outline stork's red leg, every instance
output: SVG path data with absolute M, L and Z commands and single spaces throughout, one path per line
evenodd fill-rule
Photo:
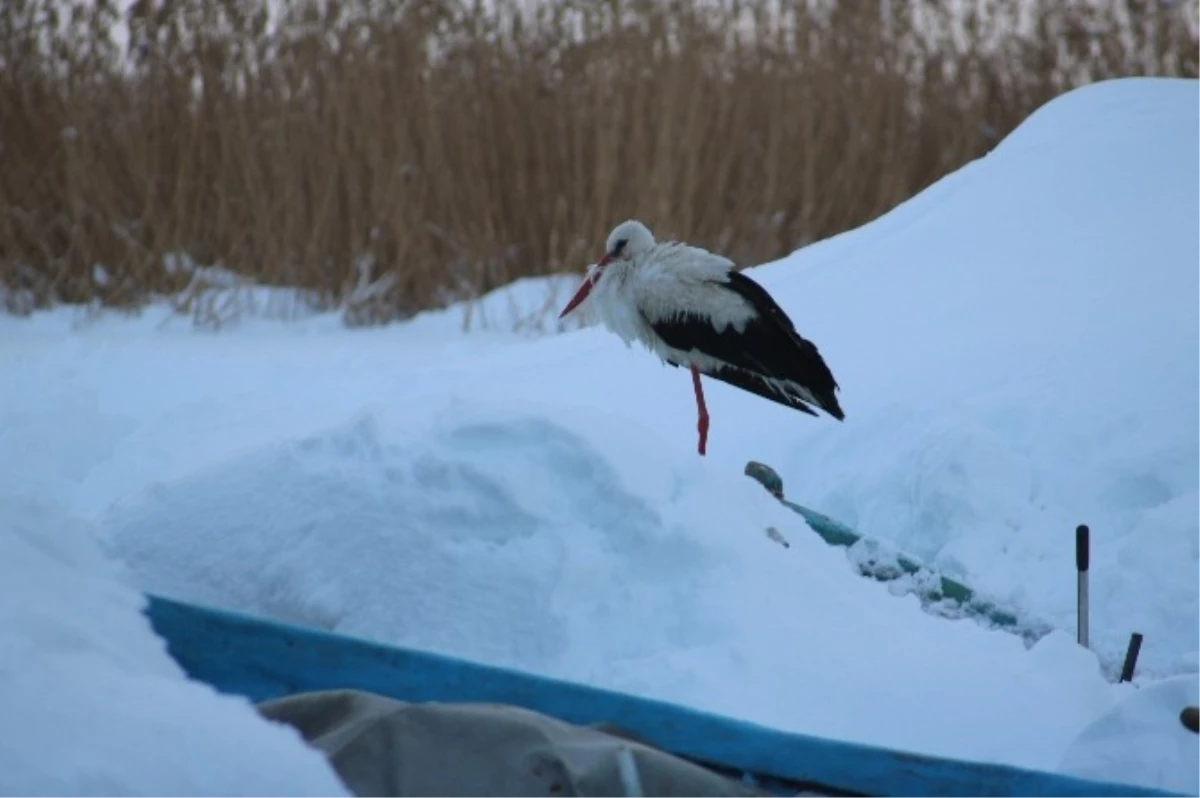
M 699 439 L 698 450 L 700 455 L 704 456 L 706 452 L 706 444 L 709 425 L 709 416 L 704 399 L 700 376 L 700 372 L 692 365 L 691 370 L 698 409 L 698 425 Z

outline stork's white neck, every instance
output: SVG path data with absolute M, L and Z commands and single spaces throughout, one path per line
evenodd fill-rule
M 634 276 L 642 266 L 635 259 L 612 261 L 603 271 L 592 292 L 592 299 L 597 317 L 612 332 L 617 335 L 629 346 L 635 339 L 645 341 L 650 331 L 639 311 L 635 288 Z

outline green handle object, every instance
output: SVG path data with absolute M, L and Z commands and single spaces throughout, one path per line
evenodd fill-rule
M 981 597 L 969 587 L 957 581 L 938 574 L 912 557 L 892 549 L 877 541 L 864 538 L 849 527 L 823 514 L 784 499 L 783 480 L 772 468 L 762 463 L 752 461 L 746 464 L 744 473 L 757 481 L 785 506 L 802 516 L 809 527 L 830 545 L 847 549 L 847 554 L 862 575 L 884 582 L 890 582 L 906 576 L 912 578 L 913 590 L 926 610 L 947 617 L 972 617 L 988 626 L 1018 634 L 1030 645 L 1049 632 L 1051 627 L 1043 622 L 1019 618 L 1017 614 L 1004 609 Z

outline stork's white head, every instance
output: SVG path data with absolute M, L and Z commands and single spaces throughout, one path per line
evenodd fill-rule
M 612 264 L 638 265 L 655 244 L 655 240 L 650 230 L 640 222 L 632 219 L 622 222 L 613 229 L 607 240 L 605 253 L 591 270 L 579 289 L 561 313 L 559 318 L 564 317 L 585 300 L 604 272 Z
M 643 224 L 636 220 L 626 220 L 613 229 L 607 240 L 605 254 L 598 263 L 599 266 L 604 266 L 613 261 L 624 260 L 635 263 L 654 246 L 655 240 L 650 230 Z

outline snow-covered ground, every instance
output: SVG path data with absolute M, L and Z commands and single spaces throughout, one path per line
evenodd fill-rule
M 161 307 L 134 319 L 59 311 L 0 323 L 0 483 L 94 526 L 104 546 L 146 590 L 681 702 L 785 729 L 947 755 L 1197 790 L 1195 760 L 1140 771 L 1137 757 L 1088 759 L 1084 729 L 1140 688 L 1110 683 L 1131 631 L 1145 634 L 1138 685 L 1170 676 L 1197 682 L 1200 442 L 1198 99 L 1196 81 L 1134 80 L 1092 86 L 1051 102 L 994 151 L 873 223 L 753 271 L 820 347 L 841 383 L 846 422 L 810 418 L 711 381 L 706 388 L 713 420 L 707 459 L 695 456 L 695 409 L 688 377 L 597 328 L 562 332 L 536 321 L 547 288 L 531 281 L 489 299 L 493 326 L 508 312 L 525 320 L 518 335 L 494 329 L 464 333 L 461 308 L 389 327 L 347 330 L 332 315 L 286 322 L 249 321 L 214 334 L 162 323 Z M 847 562 L 741 472 L 748 459 L 774 465 L 794 499 L 898 546 L 1059 628 L 1029 649 L 1015 636 L 925 614 L 915 600 L 855 575 Z M 1092 526 L 1092 652 L 1074 645 L 1074 527 Z M 0 636 L 38 656 L 57 656 L 36 633 L 37 598 L 1 616 Z M 51 617 L 76 614 L 94 628 L 133 622 L 78 600 Z M 95 717 L 140 728 L 149 722 L 96 702 Z M 46 677 L 45 691 L 82 673 L 79 668 Z M 783 550 L 763 533 L 771 525 L 792 542 Z M 63 535 L 58 522 L 36 521 L 45 536 Z M 1164 735 L 1175 734 L 1178 710 L 1163 716 Z M 94 756 L 81 734 L 70 756 Z M 0 732 L 0 757 L 11 750 L 12 730 Z M 129 666 L 157 668 L 147 650 Z M 89 639 L 76 655 L 92 657 L 100 643 Z
M 140 611 L 146 599 L 129 585 L 121 566 L 101 553 L 90 525 L 53 507 L 0 489 L 0 712 L 0 795 L 348 795 L 329 765 L 289 727 L 265 722 L 245 700 L 220 696 L 208 686 L 186 679 Z

